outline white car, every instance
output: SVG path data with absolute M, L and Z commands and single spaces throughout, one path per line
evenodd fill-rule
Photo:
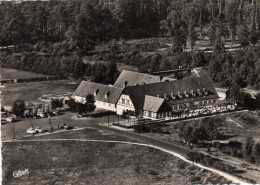
M 35 129 L 32 127 L 27 130 L 27 134 L 32 134 L 43 133 L 43 131 L 41 127 L 36 127 Z

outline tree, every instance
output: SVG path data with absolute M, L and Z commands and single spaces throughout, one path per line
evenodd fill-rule
M 69 97 L 68 104 L 69 109 L 73 112 L 77 110 L 77 106 L 76 108 L 77 104 L 73 98 Z
M 255 46 L 258 40 L 258 36 L 256 28 L 256 25 L 253 23 L 251 27 L 250 33 L 249 36 L 250 43 L 254 45 Z
M 60 108 L 63 107 L 63 99 L 57 99 L 59 98 L 55 99 L 52 98 L 51 101 L 51 105 L 52 109 Z
M 256 164 L 259 165 L 260 163 L 260 143 L 259 142 L 255 144 L 253 148 L 253 152 L 252 155 L 254 156 Z
M 194 18 L 191 18 L 189 22 L 188 31 L 188 41 L 191 47 L 191 48 L 193 52 L 193 49 L 195 45 L 197 38 L 197 34 L 195 30 L 195 22 Z
M 246 24 L 242 24 L 239 26 L 238 35 L 238 40 L 241 45 L 243 48 L 249 45 L 249 35 L 248 31 L 247 26 Z
M 24 114 L 25 108 L 25 104 L 24 100 L 18 99 L 16 100 L 15 100 L 13 104 L 12 111 L 16 116 L 20 116 Z
M 95 104 L 95 100 L 94 95 L 90 94 L 88 94 L 85 99 L 86 100 L 81 101 L 83 102 L 77 103 L 76 104 L 76 109 L 78 113 L 78 114 L 82 115 L 84 113 L 88 113 L 88 114 L 94 111 L 96 107 Z
M 95 103 L 95 99 L 94 95 L 90 94 L 88 94 L 86 98 L 86 112 L 89 113 L 93 112 L 95 109 L 96 108 Z
M 252 154 L 253 150 L 254 142 L 253 138 L 250 136 L 246 138 L 246 140 L 243 145 L 243 157 L 248 160 L 251 161 L 252 159 Z
M 177 0 L 172 2 L 169 14 L 168 15 L 166 20 L 162 22 L 162 28 L 167 30 L 168 34 L 172 39 L 172 51 L 177 52 L 182 52 L 186 47 L 187 40 L 187 36 L 188 32 L 187 31 L 188 25 L 185 19 L 184 18 L 184 14 L 183 2 L 179 0 Z

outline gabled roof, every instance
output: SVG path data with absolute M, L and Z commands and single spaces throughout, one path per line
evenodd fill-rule
M 169 106 L 168 104 L 167 106 L 167 104 L 163 98 L 156 97 L 147 95 L 145 95 L 144 105 L 143 110 L 155 112 L 160 112 L 160 110 L 165 110 L 163 109 L 171 110 Z
M 107 102 L 114 104 L 116 104 L 123 90 L 123 88 L 114 87 L 112 86 L 95 83 L 92 82 L 82 81 L 79 86 L 76 90 L 74 94 L 74 95 L 78 96 L 83 97 L 85 98 L 88 94 L 92 94 L 94 95 L 96 100 L 100 101 Z
M 179 104 L 187 102 L 198 101 L 206 99 L 214 99 L 218 98 L 218 95 L 209 76 L 204 76 L 202 77 L 191 77 L 180 80 L 163 82 L 150 84 L 135 86 L 130 86 L 126 87 L 124 93 L 129 94 L 130 97 L 136 109 L 141 110 L 142 110 L 144 103 L 145 99 L 145 95 L 153 96 L 163 98 L 166 96 L 167 103 L 171 105 L 174 104 Z M 203 88 L 208 92 L 208 94 L 199 96 L 197 93 L 197 89 L 200 89 L 201 93 Z M 188 97 L 180 98 L 178 98 L 178 92 L 183 95 L 185 91 L 188 95 Z M 196 96 L 192 96 L 191 93 L 192 89 Z M 171 98 L 172 94 L 176 99 Z
M 141 73 L 125 70 L 123 70 L 120 75 L 116 81 L 114 85 L 115 87 L 119 87 L 123 88 L 125 86 L 125 82 L 127 82 L 126 86 L 131 86 L 147 84 L 160 82 L 161 81 L 160 76 L 151 75 L 147 74 Z

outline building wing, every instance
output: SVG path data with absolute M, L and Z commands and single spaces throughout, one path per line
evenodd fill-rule
M 122 88 L 126 86 L 130 86 L 141 85 L 153 83 L 157 83 L 161 81 L 160 76 L 151 75 L 147 74 L 141 73 L 125 70 L 123 70 L 113 86 Z
M 85 98 L 88 94 L 92 94 L 94 95 L 96 100 L 109 103 L 116 104 L 123 90 L 123 88 L 120 88 L 112 86 L 95 83 L 92 82 L 82 81 L 79 86 L 76 90 L 74 94 L 76 96 L 84 97 Z
M 147 95 L 165 99 L 169 105 L 175 104 L 179 104 L 188 102 L 199 101 L 206 99 L 217 99 L 218 95 L 213 84 L 211 80 L 207 75 L 202 77 L 190 77 L 185 79 L 174 81 L 169 81 L 157 83 L 143 85 L 135 86 L 130 86 L 125 88 L 125 92 L 129 95 L 136 109 L 142 110 L 145 100 L 145 95 Z

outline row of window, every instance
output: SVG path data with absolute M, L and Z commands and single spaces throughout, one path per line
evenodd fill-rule
M 189 103 L 185 104 L 175 105 L 173 107 L 173 110 L 183 109 L 187 107 L 189 107 L 194 103 Z M 206 105 L 210 104 L 210 99 L 209 101 L 205 100 L 206 101 L 200 101 L 193 104 L 196 104 L 200 106 Z M 216 100 L 211 100 L 211 103 L 216 103 Z

